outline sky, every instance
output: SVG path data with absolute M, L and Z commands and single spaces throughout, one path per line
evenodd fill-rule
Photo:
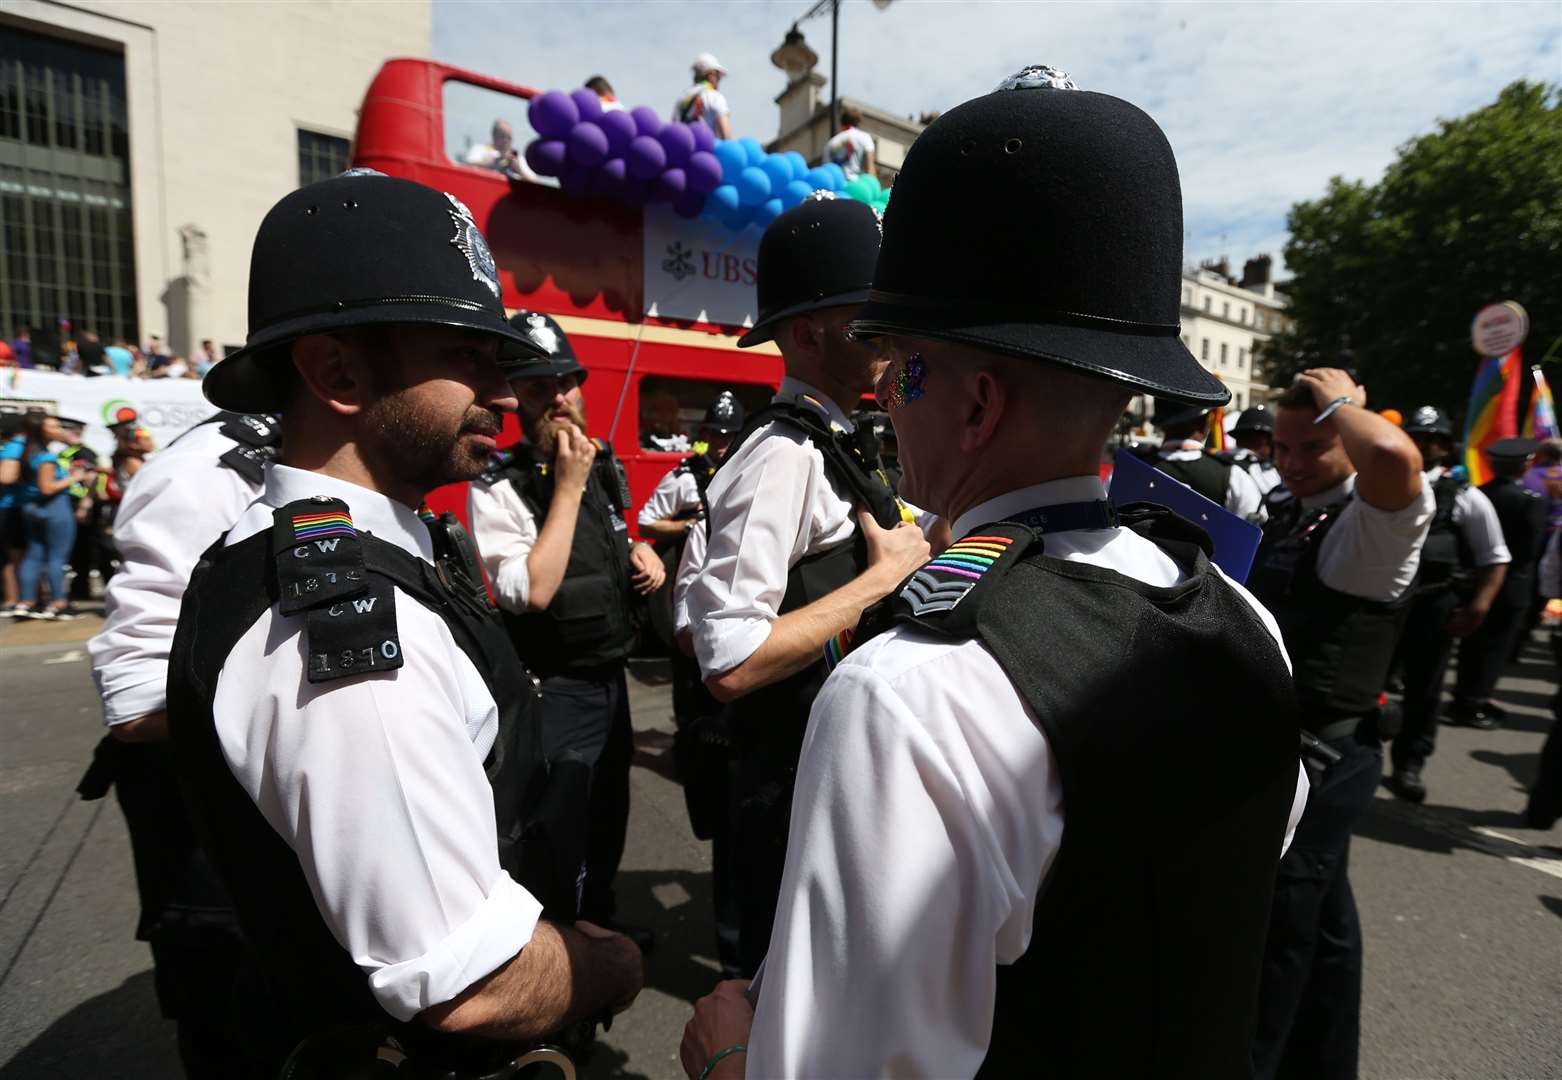
M 903 115 L 942 110 L 989 91 L 1001 78 L 1033 62 L 1069 71 L 1080 88 L 1115 94 L 1142 107 L 1162 125 L 1176 154 L 1182 175 L 1186 261 L 1229 255 L 1235 268 L 1262 251 L 1281 261 L 1289 206 L 1322 193 L 1330 176 L 1376 180 L 1404 141 L 1490 102 L 1515 78 L 1562 83 L 1562 4 L 1555 0 L 1478 3 L 1432 2 L 1053 3 L 964 0 L 840 0 L 840 93 Z M 721 88 L 730 101 L 735 133 L 768 141 L 779 133 L 778 96 L 786 79 L 768 58 L 813 0 L 639 0 L 635 2 L 434 0 L 434 56 L 439 60 L 542 89 L 576 87 L 592 74 L 605 74 L 627 106 L 650 104 L 665 115 L 690 82 L 689 63 L 698 52 L 713 52 L 731 72 Z M 829 75 L 830 23 L 827 14 L 799 26 Z M 447 105 L 480 133 L 493 112 L 488 102 Z M 517 124 L 518 142 L 530 141 L 531 129 Z

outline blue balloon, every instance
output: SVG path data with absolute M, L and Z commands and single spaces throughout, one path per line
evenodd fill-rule
M 753 220 L 754 208 L 741 206 L 734 210 L 721 214 L 719 220 L 731 230 L 740 231 L 748 226 Z
M 746 153 L 748 165 L 758 167 L 765 159 L 767 155 L 759 141 L 751 136 L 746 136 L 736 140 Z
M 781 196 L 783 207 L 788 209 L 797 205 L 806 198 L 815 189 L 805 180 L 798 179 L 790 181 L 784 186 Z
M 809 184 L 811 190 L 823 190 L 834 191 L 833 176 L 825 167 L 819 166 L 808 171 L 803 179 Z
M 707 198 L 705 209 L 719 219 L 723 219 L 726 215 L 739 209 L 741 205 L 737 190 L 732 184 L 722 184 L 712 191 Z
M 722 167 L 722 183 L 735 184 L 738 176 L 747 165 L 747 156 L 744 148 L 735 141 L 726 140 L 718 142 L 713 152 Z
M 748 207 L 756 207 L 772 196 L 770 179 L 762 169 L 751 166 L 742 170 L 737 179 L 736 187 L 741 203 Z
M 787 151 L 784 156 L 791 166 L 794 180 L 801 180 L 805 178 L 809 170 L 806 159 L 799 151 Z
M 846 177 L 841 166 L 832 161 L 821 166 L 832 178 L 831 190 L 839 192 L 843 189 L 846 183 Z
M 791 171 L 791 164 L 782 154 L 773 154 L 767 156 L 763 163 L 759 166 L 769 179 L 772 193 L 778 196 L 792 178 Z
M 784 207 L 782 198 L 772 198 L 760 205 L 754 216 L 754 222 L 761 227 L 767 226 L 783 212 Z

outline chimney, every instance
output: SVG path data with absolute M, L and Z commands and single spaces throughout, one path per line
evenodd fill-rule
M 1225 254 L 1216 259 L 1205 259 L 1200 264 L 1200 268 L 1218 275 L 1229 282 L 1234 280 L 1231 273 L 1229 258 Z
M 1254 258 L 1247 260 L 1244 265 L 1243 275 L 1239 284 L 1244 288 L 1252 288 L 1265 286 L 1271 282 L 1272 266 L 1272 257 L 1267 254 L 1260 254 Z

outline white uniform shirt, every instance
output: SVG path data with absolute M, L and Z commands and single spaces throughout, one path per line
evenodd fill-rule
M 823 455 L 801 430 L 790 424 L 773 422 L 756 430 L 731 456 L 707 488 L 710 534 L 704 563 L 687 590 L 687 610 L 700 669 L 709 677 L 729 671 L 753 655 L 767 639 L 785 593 L 789 569 L 806 556 L 828 550 L 852 539 L 856 525 L 852 500 L 834 487 L 825 469 Z M 834 427 L 848 432 L 856 429 L 837 403 L 807 384 L 790 376 L 784 378 L 774 401 L 790 400 L 819 412 Z
M 1315 568 L 1320 582 L 1334 590 L 1372 600 L 1394 600 L 1411 585 L 1419 568 L 1421 546 L 1435 511 L 1435 498 L 1429 482 L 1423 482 L 1420 495 L 1400 511 L 1385 511 L 1372 506 L 1359 498 L 1352 498 L 1320 545 Z M 1326 491 L 1301 499 L 1308 511 L 1337 501 L 1354 491 L 1356 477 L 1354 473 L 1339 485 Z
M 114 540 L 122 565 L 106 586 L 104 625 L 87 645 L 107 725 L 113 726 L 165 709 L 168 659 L 184 592 L 199 556 L 230 527 L 263 489 L 219 462 L 219 457 L 239 444 L 221 432 L 218 422 L 200 425 L 148 459 L 126 488 L 115 517 Z
M 472 481 L 468 489 L 468 518 L 479 557 L 493 590 L 497 606 L 518 615 L 526 613 L 529 596 L 529 574 L 527 560 L 537 541 L 539 529 L 535 516 L 516 490 L 508 476 L 491 483 L 481 479 Z
M 642 528 L 657 521 L 675 519 L 694 511 L 702 510 L 698 482 L 692 472 L 684 471 L 680 465 L 666 473 L 658 483 L 652 494 L 637 515 L 637 522 Z
M 953 642 L 899 626 L 854 651 L 829 677 L 813 707 L 799 768 L 780 900 L 747 1051 L 748 1076 L 760 1077 L 972 1076 L 987 1053 L 995 996 L 995 965 L 1013 963 L 1028 949 L 1038 889 L 1059 847 L 1066 821 L 1059 774 L 1043 730 L 981 639 Z M 1125 528 L 1048 533 L 1047 554 L 1111 569 L 1154 586 L 1169 587 L 1182 579 L 1180 567 L 1154 544 Z M 1099 478 L 1077 476 L 1016 491 L 971 510 L 954 524 L 954 537 L 1021 509 L 1104 497 Z M 1288 845 L 1306 801 L 1307 782 L 1301 763 L 1284 844 Z M 1285 653 L 1274 619 L 1239 585 L 1234 585 Z
M 1256 524 L 1262 524 L 1266 517 L 1263 505 L 1264 492 L 1244 467 L 1234 466 L 1230 468 L 1224 506 L 1228 511 Z M 1177 462 L 1195 461 L 1204 456 L 1203 443 L 1197 440 L 1181 440 L 1175 448 L 1163 449 L 1159 455 L 1162 459 Z
M 1481 489 L 1473 484 L 1467 484 L 1455 493 L 1451 515 L 1452 523 L 1461 533 L 1476 566 L 1481 568 L 1511 562 L 1511 554 L 1506 544 L 1499 517 L 1488 497 Z M 1447 474 L 1447 470 L 1440 466 L 1425 472 L 1425 482 L 1428 487 Z
M 404 667 L 315 685 L 306 678 L 302 614 L 284 618 L 273 606 L 237 641 L 216 683 L 213 710 L 222 753 L 234 775 L 278 834 L 295 851 L 325 923 L 365 974 L 375 998 L 389 1014 L 403 1021 L 458 994 L 514 957 L 529 941 L 542 906 L 499 866 L 492 792 L 482 765 L 498 731 L 498 707 L 478 672 L 439 616 L 396 587 L 393 592 Z M 339 498 L 348 505 L 355 527 L 432 562 L 430 534 L 412 509 L 346 481 L 283 466 L 272 466 L 264 496 L 244 513 L 227 537 L 230 545 L 272 527 L 274 508 L 319 494 Z
M 1234 464 L 1248 474 L 1253 479 L 1261 494 L 1266 495 L 1281 484 L 1281 477 L 1274 463 L 1261 458 L 1250 450 L 1238 448 L 1234 453 Z
M 688 531 L 678 566 L 673 578 L 673 627 L 675 636 L 690 629 L 688 606 L 688 589 L 702 568 L 708 544 L 708 533 L 705 524 L 701 523 Z

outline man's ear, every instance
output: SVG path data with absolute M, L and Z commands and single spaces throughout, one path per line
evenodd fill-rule
M 817 326 L 806 315 L 798 315 L 789 320 L 785 329 L 795 347 L 801 352 L 811 357 L 820 354 L 820 334 Z
M 961 449 L 969 453 L 985 449 L 992 441 L 1008 406 L 1008 389 L 992 370 L 979 369 L 969 373 L 959 388 L 966 398 L 961 414 Z
M 313 396 L 339 415 L 356 415 L 369 400 L 365 369 L 346 344 L 332 335 L 316 334 L 300 338 L 292 344 L 291 358 L 304 392 Z

